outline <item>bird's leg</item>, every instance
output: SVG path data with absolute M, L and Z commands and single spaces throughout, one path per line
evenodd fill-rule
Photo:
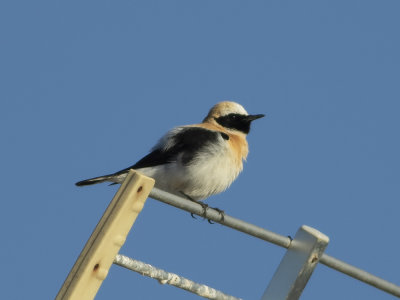
M 210 207 L 215 210 L 219 213 L 221 217 L 220 222 L 224 222 L 224 220 L 225 212 L 222 210 L 218 208 L 214 208 Z M 215 224 L 209 219 L 207 219 L 210 224 Z
M 206 216 L 207 208 L 209 207 L 208 204 L 206 204 L 202 202 L 195 202 L 201 205 L 203 209 L 203 212 L 202 217 L 205 218 L 206 218 Z M 207 219 L 208 221 L 210 220 L 208 219 Z
M 188 195 L 181 191 L 180 192 L 181 194 L 185 196 L 188 200 L 192 201 L 201 205 L 203 209 L 203 215 L 202 213 L 203 218 L 206 218 L 206 212 L 209 205 L 205 203 L 196 201 Z M 217 211 L 220 215 L 221 217 L 220 222 L 224 222 L 224 220 L 225 212 L 222 210 L 218 208 L 211 208 Z M 207 218 L 207 220 L 210 224 L 214 224 L 211 220 Z M 191 214 L 192 218 L 196 218 L 192 212 Z
M 204 203 L 195 201 L 195 200 L 188 195 L 181 191 L 180 192 L 181 194 L 185 196 L 188 200 L 192 201 L 201 205 L 203 209 L 203 215 L 202 213 L 203 218 L 206 218 L 206 211 L 208 207 L 208 205 Z M 193 213 L 190 213 L 192 217 L 196 219 L 196 218 Z M 209 219 L 208 221 L 210 221 Z

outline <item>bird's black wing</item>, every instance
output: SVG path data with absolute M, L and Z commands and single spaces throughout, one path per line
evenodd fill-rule
M 190 163 L 198 152 L 202 150 L 207 144 L 217 142 L 218 139 L 222 137 L 223 139 L 228 140 L 229 136 L 222 132 L 209 130 L 201 127 L 181 127 L 179 132 L 170 135 L 168 143 L 171 147 L 167 148 L 161 142 L 155 149 L 132 166 L 118 172 L 116 174 L 123 173 L 130 169 L 138 169 L 171 163 L 176 161 L 179 155 L 181 157 L 182 162 L 185 166 Z

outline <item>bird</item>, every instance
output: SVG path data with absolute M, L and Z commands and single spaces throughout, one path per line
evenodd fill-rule
M 104 182 L 111 182 L 111 184 L 119 184 L 123 182 L 131 168 L 155 180 L 155 187 L 170 193 L 198 202 L 226 190 L 238 176 L 249 153 L 246 137 L 250 130 L 250 125 L 254 120 L 264 117 L 264 114 L 249 115 L 240 103 L 229 101 L 224 101 L 218 103 L 211 108 L 202 123 L 175 127 L 166 133 L 151 150 L 148 154 L 131 166 L 114 173 L 83 180 L 76 183 L 77 187 L 96 184 Z

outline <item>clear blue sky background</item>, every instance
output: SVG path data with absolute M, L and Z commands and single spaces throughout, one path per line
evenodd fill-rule
M 143 156 L 166 130 L 178 125 L 200 122 L 213 104 L 228 99 L 242 103 L 250 113 L 265 113 L 267 117 L 255 122 L 249 136 L 250 154 L 244 171 L 227 192 L 207 200 L 209 204 L 224 209 L 226 213 L 284 235 L 294 235 L 300 225 L 306 224 L 318 229 L 331 238 L 327 253 L 399 284 L 400 130 L 400 4 L 399 0 L 375 1 L 109 1 L 5 1 L 0 2 L 0 101 L 2 209 L 0 215 L 1 244 L 0 299 L 53 299 L 117 188 L 104 185 L 82 188 L 73 186 L 76 181 L 127 167 Z M 259 299 L 284 254 L 283 249 L 224 227 L 193 219 L 187 213 L 149 199 L 120 252 L 245 299 Z M 96 299 L 200 299 L 194 295 L 113 266 Z M 393 297 L 321 265 L 317 267 L 301 299 L 389 299 Z

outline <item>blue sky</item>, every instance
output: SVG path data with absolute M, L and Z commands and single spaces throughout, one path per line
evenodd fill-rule
M 330 237 L 327 253 L 398 284 L 399 279 L 400 143 L 400 76 L 399 1 L 220 1 L 2 1 L 0 5 L 0 105 L 2 205 L 0 223 L 2 242 L 0 253 L 3 259 L 0 275 L 2 299 L 53 299 L 94 227 L 118 188 L 105 185 L 82 188 L 74 187 L 75 181 L 124 169 L 146 154 L 161 135 L 174 126 L 200 122 L 214 103 L 227 99 L 239 102 L 251 113 L 265 113 L 267 118 L 256 121 L 249 136 L 250 152 L 244 171 L 228 191 L 207 200 L 210 205 L 224 209 L 226 213 L 281 234 L 293 236 L 302 223 L 316 228 Z M 284 254 L 283 249 L 224 227 L 193 219 L 186 213 L 149 198 L 121 253 L 246 299 L 259 299 Z M 200 299 L 194 295 L 113 266 L 96 299 Z M 303 299 L 389 299 L 393 297 L 323 266 L 318 266 L 303 294 Z

